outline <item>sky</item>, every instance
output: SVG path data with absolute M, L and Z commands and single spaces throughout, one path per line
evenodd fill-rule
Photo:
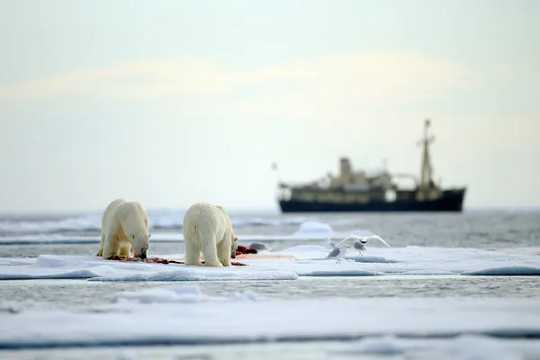
M 355 168 L 376 171 L 386 165 L 391 172 L 420 174 L 420 149 L 417 145 L 425 118 L 431 118 L 435 142 L 431 148 L 435 177 L 444 186 L 467 186 L 466 207 L 540 206 L 540 2 L 534 1 L 182 1 L 0 1 L 0 212 L 46 212 L 100 210 L 117 197 L 139 201 L 149 208 L 185 208 L 197 201 L 219 203 L 230 209 L 274 209 L 277 179 L 298 182 L 311 180 L 337 170 L 338 157 L 349 156 Z M 279 164 L 277 173 L 270 169 L 273 162 Z

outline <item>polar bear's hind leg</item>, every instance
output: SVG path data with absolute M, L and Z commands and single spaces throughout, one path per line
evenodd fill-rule
M 184 261 L 186 265 L 200 265 L 201 242 L 196 225 L 186 225 L 184 231 L 185 257 Z
M 118 251 L 118 240 L 114 235 L 111 240 L 106 237 L 105 239 L 102 256 L 106 259 L 110 259 L 117 255 Z
M 232 243 L 230 235 L 227 232 L 224 236 L 223 240 L 218 244 L 218 254 L 219 260 L 223 265 L 224 266 L 230 266 L 231 264 L 231 249 Z
M 217 240 L 214 231 L 207 226 L 198 228 L 199 232 L 200 242 L 202 246 L 202 250 L 206 266 L 221 267 L 222 265 L 218 258 L 218 253 L 216 244 Z
M 103 234 L 101 234 L 101 239 L 99 248 L 96 256 L 103 256 L 103 252 L 104 242 L 105 235 Z

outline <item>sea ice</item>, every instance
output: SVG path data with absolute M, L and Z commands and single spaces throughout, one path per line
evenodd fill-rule
M 128 291 L 122 292 L 116 297 L 119 302 L 129 301 L 127 302 L 136 302 L 145 304 L 156 303 L 200 302 L 201 301 L 209 300 L 212 299 L 204 295 L 203 295 L 199 287 L 195 286 L 182 286 L 184 287 L 166 288 L 153 288 L 136 291 Z
M 502 338 L 527 338 L 540 336 L 540 301 L 536 299 L 458 298 L 371 298 L 355 299 L 327 298 L 323 299 L 250 301 L 234 297 L 216 300 L 176 302 L 175 295 L 154 291 L 146 293 L 132 294 L 128 306 L 121 302 L 105 306 L 98 311 L 88 312 L 57 310 L 29 310 L 14 314 L 0 313 L 0 349 L 38 347 L 114 345 L 215 344 L 262 341 L 349 340 L 385 335 L 397 337 L 452 338 L 459 335 L 486 335 Z M 400 353 L 404 347 L 388 342 L 365 345 L 356 350 L 366 353 Z M 196 300 L 200 295 L 195 291 L 189 290 L 177 295 L 178 299 L 192 296 Z
M 478 275 L 509 276 L 540 275 L 540 258 L 529 248 L 523 248 L 521 252 L 514 249 L 487 250 L 467 248 L 434 248 L 413 246 L 401 248 L 370 248 L 370 256 L 347 256 L 337 259 L 327 259 L 329 247 L 316 245 L 299 245 L 280 252 L 265 252 L 261 254 L 239 259 L 249 266 L 222 268 L 194 267 L 175 264 L 152 264 L 137 262 L 108 261 L 92 256 L 76 256 L 42 255 L 37 258 L 14 258 L 0 259 L 0 280 L 53 278 L 57 279 L 84 278 L 100 281 L 194 281 L 217 280 L 293 280 L 300 276 L 358 276 L 381 275 Z
M 105 260 L 94 256 L 42 255 L 37 258 L 23 260 L 16 258 L 11 258 L 0 263 L 0 280 L 29 279 L 90 279 L 100 281 L 194 281 L 217 280 L 293 280 L 297 278 L 297 274 L 291 271 L 279 269 L 267 269 L 254 266 L 250 267 L 244 267 L 212 268 L 171 264 L 167 265 L 136 262 L 125 262 Z
M 308 221 L 301 224 L 298 230 L 292 235 L 299 238 L 315 238 L 328 239 L 333 236 L 334 232 L 330 225 L 324 223 L 312 221 Z

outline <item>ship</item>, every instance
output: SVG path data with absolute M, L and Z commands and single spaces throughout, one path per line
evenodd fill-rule
M 282 182 L 278 182 L 278 203 L 283 213 L 298 212 L 413 212 L 429 211 L 438 212 L 461 212 L 467 187 L 459 187 L 443 189 L 441 185 L 433 180 L 433 170 L 429 148 L 435 138 L 429 133 L 431 122 L 427 118 L 424 123 L 423 136 L 419 142 L 421 149 L 421 169 L 419 178 L 409 174 L 391 174 L 386 169 L 370 176 L 364 170 L 354 171 L 350 160 L 343 156 L 339 161 L 339 172 L 337 176 L 330 174 L 318 180 L 301 184 L 295 184 Z M 404 178 L 409 179 L 409 186 L 405 188 L 402 184 Z

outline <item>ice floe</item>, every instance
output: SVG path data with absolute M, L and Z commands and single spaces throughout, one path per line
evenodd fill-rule
M 496 276 L 540 276 L 540 267 L 516 266 L 508 266 L 504 267 L 492 268 L 464 273 L 467 275 L 482 275 L 487 276 L 491 275 Z
M 282 264 L 281 268 L 294 271 L 301 276 L 346 276 L 385 275 L 488 275 L 537 275 L 540 268 L 540 258 L 532 248 L 523 248 L 520 253 L 514 249 L 508 252 L 504 249 L 496 250 L 486 250 L 466 248 L 439 248 L 417 247 L 413 246 L 401 248 L 369 248 L 369 256 L 347 256 L 343 259 L 327 259 L 328 247 L 313 245 L 299 245 L 277 253 L 283 256 L 292 256 L 297 260 Z
M 293 280 L 300 276 L 317 276 L 430 275 L 540 276 L 540 257 L 537 250 L 532 248 L 523 248 L 520 252 L 515 249 L 488 250 L 465 248 L 432 248 L 415 246 L 400 248 L 370 248 L 367 256 L 353 255 L 331 260 L 326 257 L 330 248 L 326 246 L 312 245 L 301 245 L 277 252 L 264 251 L 260 254 L 238 259 L 249 266 L 222 268 L 194 267 L 177 264 L 152 264 L 137 262 L 108 261 L 93 256 L 43 255 L 36 258 L 8 258 L 0 259 L 0 280 L 53 278 L 58 279 L 91 279 L 95 281 L 198 281 L 221 280 Z M 181 255 L 167 256 L 178 259 Z
M 77 256 L 43 255 L 33 259 L 22 259 L 14 258 L 4 259 L 0 264 L 0 280 L 35 279 L 90 279 L 100 281 L 184 281 L 233 280 L 293 280 L 298 277 L 295 272 L 278 269 L 267 269 L 255 267 L 240 267 L 218 268 L 198 267 L 173 264 L 168 265 L 133 262 L 110 261 L 91 256 Z
M 204 295 L 198 286 L 176 286 L 174 287 L 166 287 L 151 288 L 135 291 L 125 291 L 118 294 L 116 298 L 117 302 L 121 305 L 127 302 L 133 302 L 143 304 L 166 303 L 191 303 L 215 301 L 257 301 L 257 295 L 251 291 L 239 292 L 235 292 L 226 297 L 220 297 Z
M 338 350 L 329 351 L 330 358 L 337 357 L 353 358 L 369 356 L 394 358 L 417 359 L 439 359 L 444 360 L 469 359 L 481 360 L 504 359 L 512 360 L 517 359 L 531 359 L 540 357 L 540 343 L 533 340 L 516 340 L 500 339 L 482 335 L 462 335 L 451 338 L 428 339 L 420 338 L 402 338 L 394 336 L 385 336 L 369 337 L 347 344 Z
M 334 233 L 333 229 L 328 224 L 319 222 L 311 221 L 307 221 L 300 224 L 299 228 L 294 234 L 294 236 L 299 237 L 315 238 L 319 238 L 328 239 L 332 237 Z
M 173 303 L 198 302 L 212 300 L 210 297 L 203 295 L 199 287 L 195 286 L 183 286 L 185 287 L 165 288 L 152 288 L 135 291 L 129 291 L 121 292 L 117 297 L 118 302 L 136 302 L 145 304 L 156 303 Z
M 201 296 L 190 290 L 176 295 L 166 292 L 160 294 L 154 290 L 148 293 L 142 292 L 129 295 L 130 303 L 114 303 L 94 312 L 72 312 L 61 310 L 29 310 L 14 314 L 0 314 L 0 349 L 39 347 L 114 345 L 215 344 L 270 341 L 346 340 L 378 336 L 448 338 L 460 335 L 486 335 L 503 338 L 536 338 L 540 336 L 540 301 L 533 299 L 497 299 L 409 298 L 347 299 L 335 298 L 304 300 L 249 301 L 232 297 L 227 300 L 189 301 L 176 301 L 191 297 L 195 299 Z M 365 343 L 355 350 L 360 353 L 398 353 L 404 350 L 401 345 L 390 342 Z

